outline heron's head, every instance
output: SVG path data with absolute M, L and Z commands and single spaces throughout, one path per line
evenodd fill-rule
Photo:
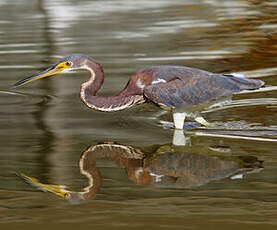
M 43 78 L 62 73 L 68 72 L 73 70 L 82 69 L 87 69 L 87 61 L 91 58 L 83 54 L 73 54 L 71 55 L 66 57 L 62 59 L 58 62 L 49 68 L 45 70 L 26 78 L 21 80 L 17 82 L 13 85 L 14 87 L 21 86 L 33 81 Z

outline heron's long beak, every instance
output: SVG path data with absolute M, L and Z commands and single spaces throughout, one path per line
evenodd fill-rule
M 26 78 L 21 80 L 17 82 L 12 86 L 16 87 L 21 86 L 36 80 L 47 77 L 60 73 L 66 69 L 70 68 L 71 67 L 67 65 L 66 62 L 61 62 L 63 63 L 56 64 L 49 68 L 43 71 Z

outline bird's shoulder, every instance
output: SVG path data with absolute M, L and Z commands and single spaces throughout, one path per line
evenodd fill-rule
M 206 77 L 212 74 L 210 72 L 202 70 L 195 68 L 183 66 L 182 66 L 181 66 L 159 65 L 161 66 L 153 66 L 143 69 L 136 74 L 150 77 L 153 82 L 162 83 L 164 83 L 177 79 L 184 81 L 191 80 L 189 79 L 201 77 Z

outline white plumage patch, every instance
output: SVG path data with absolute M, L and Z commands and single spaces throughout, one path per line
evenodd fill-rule
M 158 78 L 157 80 L 153 81 L 152 80 L 152 84 L 162 83 L 166 83 L 166 80 Z
M 121 155 L 125 157 L 124 158 L 138 159 L 142 159 L 142 153 L 138 152 L 137 150 L 130 146 L 128 146 L 117 144 L 113 144 L 103 143 L 105 144 L 100 144 L 93 146 L 92 145 L 89 149 L 90 152 L 93 152 L 100 148 L 109 148 L 111 151 L 115 149 L 120 149 Z M 84 158 L 84 156 L 81 157 Z
M 63 73 L 71 73 L 73 69 L 69 68 L 65 68 L 67 69 L 64 69 L 60 72 Z
M 96 110 L 104 112 L 113 112 L 123 110 L 130 107 L 133 103 L 133 101 L 131 101 L 127 103 L 117 107 L 110 106 L 108 107 L 99 107 L 92 105 L 94 104 L 89 104 L 85 102 L 87 105 L 89 107 Z
M 144 171 L 142 167 L 138 167 L 140 168 L 136 169 L 135 173 L 136 179 L 140 179 L 139 178 L 142 172 L 143 174 Z
M 138 79 L 137 83 L 136 81 L 137 86 L 141 89 L 144 89 L 145 85 L 142 83 L 141 79 Z
M 83 86 L 80 93 L 80 96 L 84 103 L 90 108 L 94 109 L 98 111 L 105 112 L 114 112 L 123 110 L 131 107 L 135 104 L 140 104 L 145 102 L 146 101 L 142 97 L 138 95 L 134 95 L 132 99 L 131 101 L 131 99 L 127 102 L 126 103 L 121 105 L 119 103 L 118 107 L 117 105 L 111 105 L 107 107 L 103 106 L 104 107 L 99 107 L 90 103 L 87 102 L 85 98 L 85 92 L 84 87 L 85 89 L 85 84 L 87 84 L 90 82 L 85 82 L 87 83 L 83 83 Z
M 232 73 L 229 75 L 235 76 L 233 77 L 245 78 L 245 75 L 241 73 Z
M 161 182 L 162 181 L 162 177 L 164 177 L 164 175 L 159 175 L 151 172 L 150 175 L 154 180 L 156 182 Z

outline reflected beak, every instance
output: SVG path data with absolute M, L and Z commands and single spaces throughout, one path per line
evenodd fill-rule
M 66 69 L 70 68 L 66 62 L 61 63 L 57 64 L 56 64 L 49 68 L 43 71 L 31 76 L 21 80 L 17 82 L 12 86 L 16 87 L 21 86 L 36 80 L 47 77 L 60 73 Z
M 41 190 L 44 191 L 50 192 L 54 194 L 63 198 L 68 199 L 69 195 L 69 191 L 66 190 L 65 187 L 66 186 L 60 185 L 44 184 L 40 182 L 40 181 L 33 177 L 30 177 L 22 173 L 16 174 L 19 176 L 23 179 L 28 183 L 35 187 L 36 187 Z

